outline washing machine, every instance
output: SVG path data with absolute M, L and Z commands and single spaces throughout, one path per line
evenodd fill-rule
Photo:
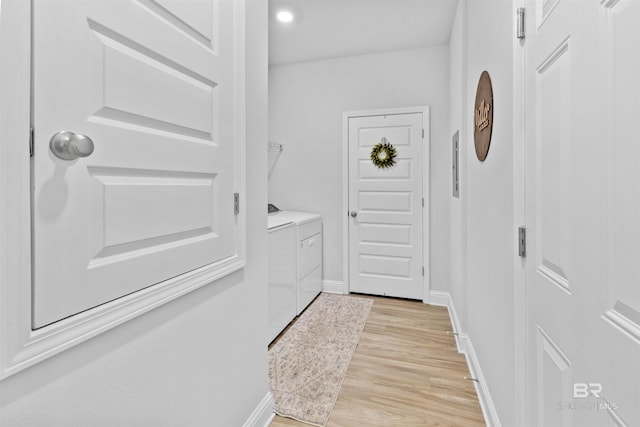
M 295 225 L 296 239 L 296 315 L 299 315 L 322 290 L 322 249 L 323 245 L 321 216 L 315 213 L 281 210 L 277 210 L 268 215 L 274 221 L 290 222 Z
M 297 309 L 297 229 L 293 221 L 269 215 L 268 220 L 268 331 L 267 342 L 272 342 L 288 324 L 296 317 Z

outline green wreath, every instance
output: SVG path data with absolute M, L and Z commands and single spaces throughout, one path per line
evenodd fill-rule
M 397 154 L 394 146 L 387 142 L 386 138 L 382 138 L 381 142 L 375 145 L 372 149 L 370 157 L 374 165 L 379 168 L 383 169 L 388 168 L 394 166 L 396 162 L 395 158 Z

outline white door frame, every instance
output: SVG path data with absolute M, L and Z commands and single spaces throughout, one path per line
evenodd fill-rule
M 0 0 L 0 185 L 0 257 L 0 381 L 26 368 L 203 286 L 244 266 L 246 245 L 242 243 L 242 251 L 239 261 L 213 269 L 206 266 L 127 296 L 36 330 L 32 330 L 31 223 L 31 161 L 29 152 L 31 117 L 31 2 Z M 235 35 L 240 44 L 236 66 L 240 75 L 244 76 L 245 65 L 244 36 L 245 1 L 235 1 L 237 26 Z M 241 95 L 238 107 L 240 113 L 239 146 L 240 166 L 238 172 L 240 194 L 245 195 L 244 168 L 245 151 L 244 144 L 245 102 Z M 241 238 L 244 243 L 246 214 L 241 212 Z M 239 94 L 244 94 L 244 81 L 238 83 Z M 241 207 L 246 205 L 241 197 Z
M 349 273 L 349 159 L 349 134 L 348 129 L 349 119 L 357 117 L 419 113 L 423 115 L 423 128 L 425 129 L 422 165 L 423 171 L 423 180 L 422 184 L 423 196 L 426 202 L 422 217 L 423 227 L 422 243 L 423 247 L 423 264 L 425 271 L 423 278 L 423 302 L 428 304 L 430 287 L 429 245 L 430 241 L 430 218 L 429 214 L 430 208 L 429 176 L 430 166 L 430 119 L 428 106 L 417 106 L 419 107 L 395 108 L 374 110 L 354 111 L 343 113 L 343 168 L 342 172 L 343 182 L 342 212 L 343 260 L 343 283 L 342 290 L 344 294 L 350 292 Z
M 527 370 L 526 361 L 527 357 L 526 310 L 525 288 L 526 284 L 526 258 L 518 256 L 519 243 L 517 227 L 526 226 L 525 172 L 525 80 L 525 39 L 520 39 L 513 37 L 513 66 L 512 70 L 513 80 L 513 144 L 513 210 L 514 236 L 513 240 L 514 268 L 514 351 L 514 366 L 515 376 L 514 380 L 515 398 L 515 425 L 526 425 L 527 415 L 526 380 Z M 525 7 L 526 0 L 513 0 L 513 11 Z M 525 12 L 530 20 L 535 13 L 532 9 Z M 517 19 L 513 19 L 514 35 L 518 24 Z M 525 31 L 532 27 L 525 25 Z

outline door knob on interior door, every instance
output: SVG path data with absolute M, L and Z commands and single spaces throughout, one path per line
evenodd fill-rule
M 94 142 L 87 136 L 67 131 L 61 131 L 55 134 L 54 134 L 50 141 L 50 149 L 54 155 L 63 160 L 74 160 L 81 157 L 86 157 L 92 154 L 94 150 Z
M 351 211 L 350 215 L 354 218 L 357 217 L 358 213 L 355 211 Z

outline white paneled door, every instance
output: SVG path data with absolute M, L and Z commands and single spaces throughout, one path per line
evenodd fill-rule
M 529 426 L 640 426 L 640 236 L 638 224 L 640 209 L 640 170 L 636 164 L 640 154 L 640 129 L 637 125 L 640 114 L 640 3 L 634 0 L 532 1 L 527 9 L 526 68 L 526 198 L 527 248 L 526 274 L 527 346 L 527 417 Z
M 348 118 L 349 177 L 349 290 L 353 292 L 417 299 L 423 299 L 423 164 L 423 113 L 409 113 L 355 117 Z M 371 159 L 371 152 L 376 145 L 386 142 L 396 149 L 395 165 L 385 168 L 376 167 Z
M 230 0 L 186 0 L 56 1 L 35 0 L 33 10 L 33 124 L 35 138 L 33 160 L 33 219 L 34 327 L 40 327 L 198 268 L 233 258 L 238 255 L 238 225 L 234 210 L 234 194 L 236 187 L 240 113 L 237 22 L 237 2 Z M 59 131 L 70 131 L 62 141 L 62 156 L 90 155 L 74 159 L 60 158 L 50 150 L 50 139 Z

